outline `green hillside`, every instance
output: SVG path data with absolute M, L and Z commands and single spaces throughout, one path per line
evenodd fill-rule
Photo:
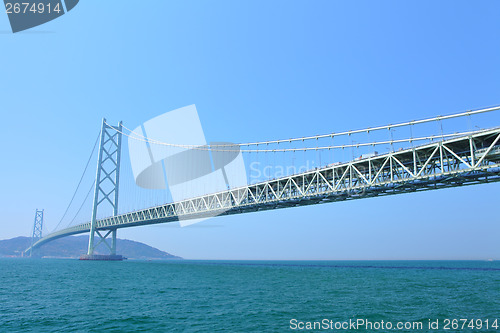
M 88 236 L 71 236 L 55 240 L 46 244 L 35 250 L 33 257 L 77 258 L 87 252 L 88 242 Z M 117 253 L 122 255 L 127 258 L 132 259 L 183 259 L 176 256 L 139 242 L 123 239 L 117 239 Z M 0 257 L 21 257 L 24 250 L 30 246 L 31 242 L 31 238 L 27 237 L 18 237 L 5 240 L 0 240 Z M 109 254 L 109 250 L 102 243 L 95 251 L 96 254 Z

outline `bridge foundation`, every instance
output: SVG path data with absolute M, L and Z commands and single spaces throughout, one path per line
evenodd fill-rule
M 87 260 L 106 261 L 121 261 L 125 259 L 122 255 L 100 255 L 96 254 L 90 255 L 85 254 L 80 257 L 80 260 Z

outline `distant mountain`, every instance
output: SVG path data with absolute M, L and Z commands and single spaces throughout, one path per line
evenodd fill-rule
M 58 239 L 43 245 L 34 251 L 33 256 L 38 257 L 73 258 L 78 258 L 87 252 L 88 244 L 88 236 L 71 236 Z M 117 239 L 117 253 L 129 259 L 182 259 L 182 258 L 168 253 L 142 243 L 124 239 Z M 18 257 L 22 256 L 22 252 L 30 246 L 31 242 L 31 238 L 27 237 L 18 237 L 5 240 L 0 240 L 0 257 Z M 95 251 L 96 254 L 109 254 L 109 251 L 104 244 L 100 244 Z

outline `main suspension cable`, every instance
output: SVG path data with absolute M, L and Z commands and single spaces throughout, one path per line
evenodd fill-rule
M 57 229 L 67 214 L 71 205 L 73 202 L 79 189 L 85 175 L 91 160 L 97 146 L 98 141 L 99 143 L 100 132 L 100 130 L 98 135 L 93 147 L 92 151 L 88 159 L 85 167 L 77 186 L 69 203 L 63 215 L 57 225 L 54 229 L 53 231 L 57 230 Z
M 73 218 L 66 226 L 67 229 L 74 221 L 77 217 L 83 207 L 87 201 L 89 197 L 89 196 L 92 192 L 93 189 L 95 185 L 95 181 L 94 181 L 80 207 Z
M 313 147 L 274 149 L 229 149 L 214 149 L 211 147 L 222 147 L 219 145 L 208 145 L 202 146 L 186 145 L 165 143 L 163 142 L 151 139 L 134 136 L 128 134 L 115 128 L 112 129 L 132 139 L 152 144 L 197 150 L 205 150 L 227 152 L 257 153 L 260 152 L 282 152 L 326 150 L 367 146 L 373 146 L 380 145 L 428 140 L 432 140 L 440 138 L 446 138 L 472 134 L 480 132 L 484 130 L 447 134 L 405 139 L 401 139 L 362 143 L 354 143 L 345 145 Z M 233 146 L 238 146 L 238 144 L 234 144 Z M 132 132 L 130 132 L 136 134 L 138 133 Z
M 436 121 L 440 121 L 460 117 L 500 110 L 500 106 L 493 107 L 476 110 L 471 110 L 464 112 L 454 114 L 423 119 L 400 123 L 356 130 L 353 130 L 327 134 L 295 138 L 256 142 L 245 143 L 225 144 L 213 145 L 210 147 L 221 147 L 248 146 L 272 144 L 287 143 L 318 139 L 332 137 L 355 134 L 358 133 L 368 132 L 386 129 L 391 129 L 404 126 L 421 124 Z M 135 139 L 142 138 L 151 143 L 161 144 L 184 148 L 191 148 L 195 149 L 201 146 L 191 145 L 168 144 L 157 140 L 147 138 L 141 134 L 137 133 L 122 125 L 126 129 L 136 137 L 124 134 Z

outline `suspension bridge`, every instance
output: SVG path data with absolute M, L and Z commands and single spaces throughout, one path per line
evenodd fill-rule
M 116 229 L 172 222 L 195 220 L 221 216 L 398 194 L 494 182 L 500 181 L 500 127 L 491 126 L 491 117 L 500 107 L 483 109 L 377 127 L 289 139 L 244 143 L 213 143 L 209 145 L 174 143 L 148 137 L 142 129 L 130 130 L 120 122 L 117 126 L 110 125 L 104 119 L 91 157 L 98 146 L 97 170 L 83 203 L 93 194 L 90 219 L 79 223 L 73 218 L 68 225 L 41 237 L 40 212 L 37 210 L 32 244 L 25 252 L 30 252 L 46 243 L 62 237 L 85 233 L 91 234 L 86 259 L 100 259 L 94 252 L 95 248 L 104 243 L 111 255 L 105 258 L 116 258 Z M 177 154 L 195 150 L 203 154 L 210 152 L 214 158 L 216 151 L 231 156 L 228 161 L 243 153 L 246 183 L 231 187 L 226 180 L 224 189 L 209 187 L 200 195 L 193 195 L 177 200 L 159 186 L 138 189 L 138 177 L 134 177 L 129 163 L 122 163 L 122 136 L 128 137 L 129 155 L 133 145 L 139 143 L 148 148 L 150 162 L 168 169 L 168 163 L 158 164 L 151 152 L 156 149 L 173 151 Z M 83 175 L 59 225 L 64 220 L 81 186 Z M 124 168 L 128 168 L 128 181 L 132 184 L 122 193 Z M 474 117 L 480 117 L 486 126 L 474 126 Z M 131 190 L 141 193 L 138 200 L 137 193 L 130 198 L 123 198 Z M 75 214 L 89 213 L 82 204 Z M 129 206 L 120 211 L 119 204 L 128 200 Z M 443 125 L 452 122 L 451 131 L 444 131 Z M 108 210 L 99 215 L 99 209 L 106 205 Z M 198 159 L 188 160 L 189 165 L 198 164 Z M 167 170 L 165 179 L 168 184 L 171 180 Z M 162 193 L 151 201 L 152 193 Z M 85 176 L 91 158 L 84 169 Z M 249 167 L 256 175 L 247 171 Z M 310 160 L 316 161 L 311 167 Z

